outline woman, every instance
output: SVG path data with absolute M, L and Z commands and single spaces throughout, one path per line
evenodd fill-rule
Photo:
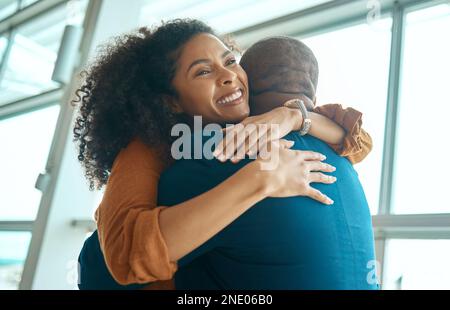
M 153 282 L 150 288 L 171 288 L 172 281 L 155 282 L 159 280 L 170 280 L 177 269 L 176 261 L 205 242 L 237 218 L 256 203 L 267 197 L 307 196 L 330 205 L 330 199 L 308 185 L 312 182 L 332 183 L 336 180 L 319 172 L 332 172 L 334 167 L 321 162 L 325 158 L 319 153 L 290 151 L 287 144 L 281 149 L 278 170 L 260 170 L 261 161 L 257 159 L 208 192 L 172 207 L 156 206 L 156 197 L 159 175 L 170 163 L 169 146 L 173 139 L 170 135 L 172 126 L 180 121 L 191 124 L 193 115 L 202 115 L 204 123 L 237 123 L 244 120 L 245 124 L 281 124 L 281 134 L 270 138 L 275 140 L 300 127 L 302 122 L 299 111 L 286 108 L 279 108 L 265 114 L 249 118 L 248 87 L 246 74 L 236 61 L 230 47 L 221 41 L 208 26 L 196 20 L 176 20 L 165 24 L 153 31 L 144 28 L 136 35 L 125 35 L 106 48 L 86 74 L 85 82 L 77 92 L 80 111 L 74 130 L 75 139 L 79 145 L 79 159 L 83 164 L 92 189 L 107 185 L 103 200 L 96 212 L 99 240 L 108 268 L 115 280 L 121 284 Z M 315 130 L 333 129 L 335 133 L 328 142 L 332 145 L 343 145 L 344 130 L 326 118 L 316 114 Z M 223 104 L 223 98 L 238 91 L 240 95 L 230 103 Z M 359 133 L 347 132 L 347 138 L 354 139 Z M 348 149 L 342 150 L 352 155 Z

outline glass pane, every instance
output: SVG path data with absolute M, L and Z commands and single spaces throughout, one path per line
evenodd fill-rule
M 25 8 L 38 1 L 39 0 L 22 0 L 20 3 L 21 8 Z
M 167 20 L 175 18 L 186 18 L 186 17 L 199 19 L 207 23 L 220 33 L 225 33 L 230 32 L 298 11 L 330 1 L 331 0 L 305 0 L 301 1 L 283 0 L 228 0 L 225 5 L 223 1 L 219 0 L 187 0 L 183 1 L 173 0 L 145 0 L 140 19 L 141 24 L 147 25 L 158 24 L 162 19 Z
M 398 239 L 394 240 L 388 240 L 385 260 L 383 282 L 383 289 L 420 289 L 450 289 L 450 283 L 448 280 L 450 277 L 450 240 L 407 240 Z
M 5 18 L 11 15 L 17 11 L 19 7 L 19 1 L 17 0 L 0 0 L 0 20 Z
M 450 200 L 442 199 L 449 188 L 450 166 L 446 162 L 450 156 L 450 141 L 448 137 L 450 130 L 450 99 L 448 74 L 450 70 L 450 40 L 444 39 L 450 32 L 450 5 L 441 5 L 419 11 L 409 13 L 406 18 L 405 40 L 398 128 L 398 137 L 396 155 L 393 204 L 392 211 L 397 214 L 414 213 L 443 213 L 450 212 Z M 439 164 L 433 168 L 433 163 Z
M 51 77 L 54 65 L 56 60 L 59 43 L 65 26 L 64 11 L 57 10 L 30 22 L 18 29 L 14 37 L 10 55 L 8 61 L 5 74 L 0 85 L 0 90 L 2 94 L 1 104 L 37 94 L 58 87 L 57 83 L 51 81 Z
M 31 237 L 31 232 L 0 232 L 0 290 L 11 289 L 18 289 L 23 269 L 23 265 L 26 258 Z
M 2 62 L 4 53 L 6 49 L 7 43 L 8 42 L 6 37 L 2 36 L 0 36 L 0 63 Z
M 7 60 L 7 64 L 5 74 L 2 81 L 0 81 L 0 91 L 2 94 L 0 101 L 0 105 L 44 92 L 58 87 L 58 84 L 52 81 L 51 77 L 62 37 L 64 29 L 67 23 L 80 23 L 84 14 L 87 1 L 80 1 L 74 2 L 70 1 L 70 5 L 59 6 L 43 15 L 31 20 L 16 30 L 14 37 L 10 55 Z
M 376 22 L 370 25 L 363 24 L 307 38 L 302 40 L 314 51 L 319 64 L 319 80 L 317 92 L 317 104 L 337 103 L 357 109 L 363 113 L 363 127 L 371 136 L 373 140 L 373 150 L 363 161 L 355 166 L 365 190 L 372 214 L 376 214 L 378 209 L 380 183 L 385 120 L 391 33 L 391 17 Z
M 0 153 L 0 188 L 2 193 L 0 196 L 0 220 L 34 220 L 40 202 L 41 192 L 34 188 L 38 174 L 44 171 L 47 158 L 52 139 L 59 110 L 59 106 L 54 106 L 1 121 L 0 122 L 0 141 L 2 141 L 2 150 Z

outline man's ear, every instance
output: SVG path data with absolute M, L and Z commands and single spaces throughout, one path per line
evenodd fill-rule
M 166 105 L 168 105 L 172 112 L 176 114 L 180 114 L 184 112 L 181 106 L 175 98 L 171 96 L 166 95 L 162 97 Z

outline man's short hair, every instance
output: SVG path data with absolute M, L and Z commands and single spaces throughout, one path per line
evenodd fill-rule
M 317 60 L 313 52 L 307 45 L 296 39 L 284 36 L 276 36 L 261 40 L 252 45 L 243 55 L 240 64 L 248 74 L 251 94 L 254 95 L 269 91 L 288 92 L 296 92 L 299 75 L 309 74 L 311 80 L 315 91 L 317 87 L 319 70 Z

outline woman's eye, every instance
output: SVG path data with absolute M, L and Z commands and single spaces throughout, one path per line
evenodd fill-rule
M 200 76 L 205 75 L 209 73 L 210 72 L 206 70 L 202 70 L 198 72 L 197 75 L 198 76 Z
M 229 65 L 236 63 L 236 59 L 232 58 L 228 60 L 227 60 L 226 64 Z

